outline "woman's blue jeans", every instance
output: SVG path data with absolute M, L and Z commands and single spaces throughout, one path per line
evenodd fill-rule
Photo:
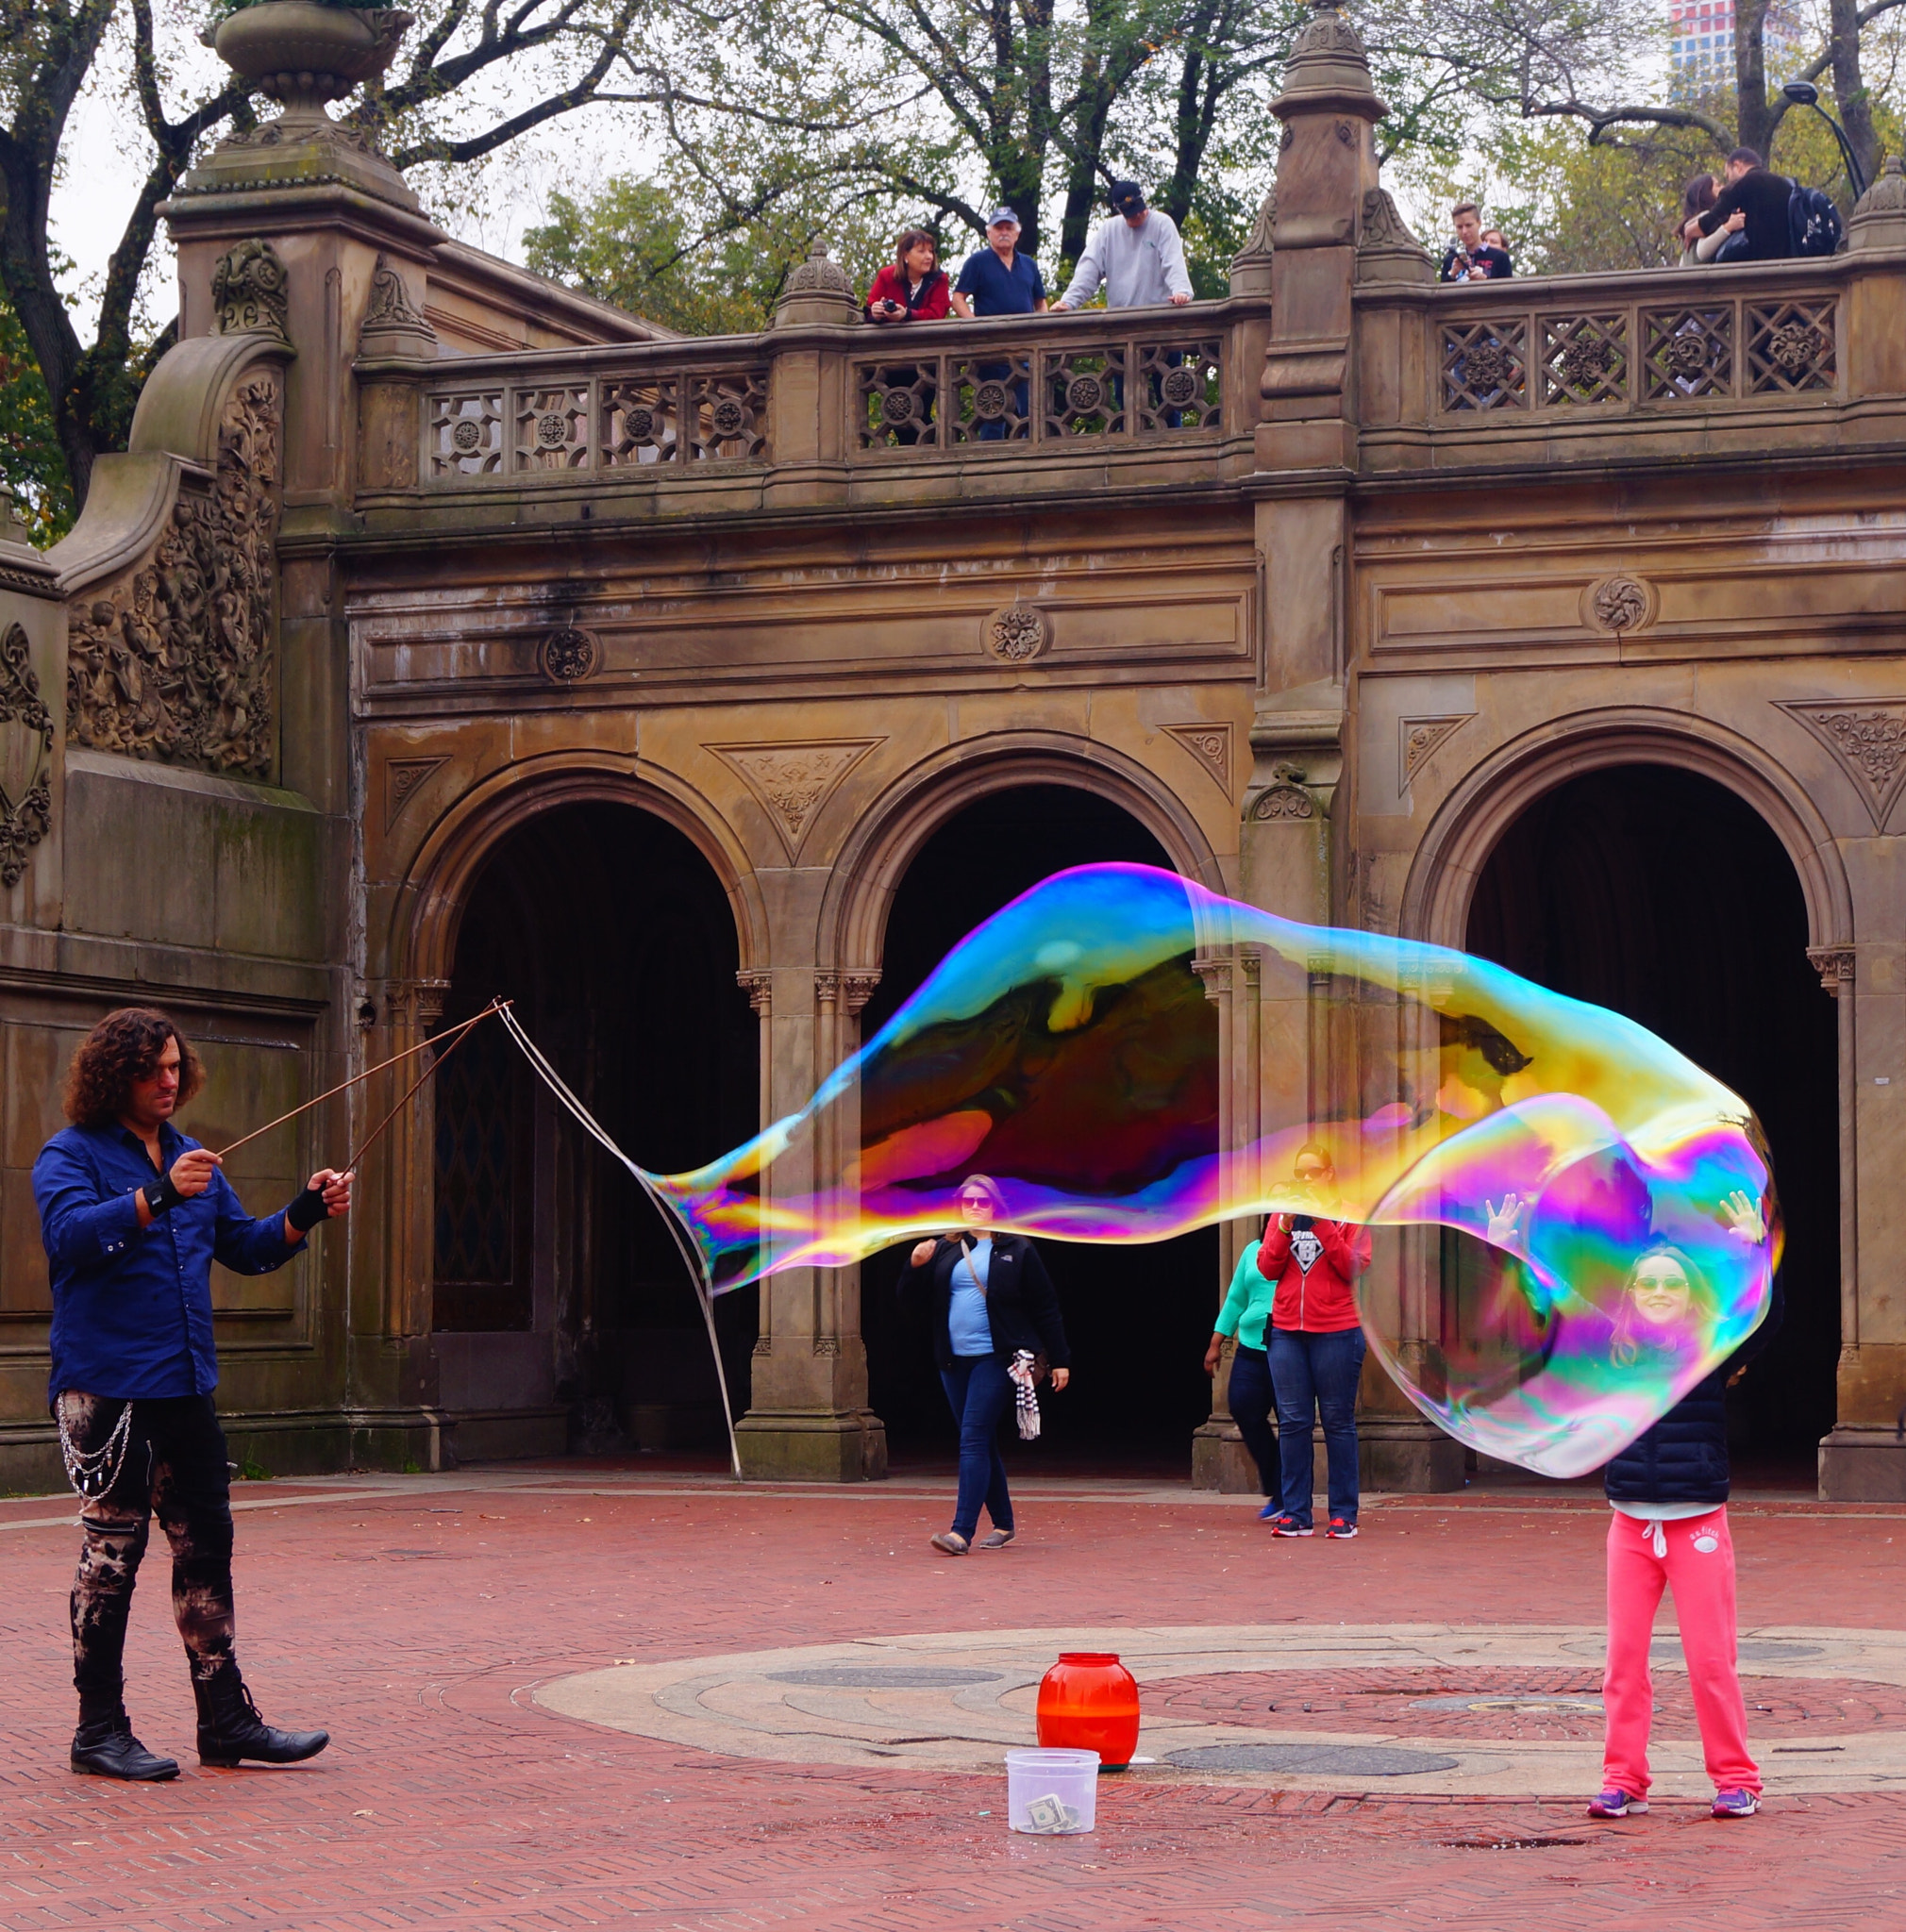
M 960 1434 L 958 1498 L 951 1530 L 970 1541 L 976 1534 L 982 1502 L 995 1528 L 1010 1531 L 1014 1524 L 1005 1468 L 997 1444 L 998 1428 L 1014 1405 L 1014 1389 L 1002 1357 L 995 1354 L 978 1357 L 954 1357 L 952 1366 L 940 1374 Z
M 1355 1420 L 1356 1399 L 1366 1345 L 1361 1327 L 1325 1334 L 1272 1328 L 1267 1331 L 1269 1368 L 1276 1394 L 1283 1513 L 1306 1528 L 1312 1524 L 1313 1416 L 1321 1419 L 1327 1448 L 1329 1517 L 1355 1524 L 1359 1506 L 1358 1441 Z

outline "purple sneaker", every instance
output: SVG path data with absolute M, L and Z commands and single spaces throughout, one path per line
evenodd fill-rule
M 1754 1815 L 1759 1808 L 1758 1795 L 1742 1788 L 1718 1790 L 1713 1803 L 1711 1815 L 1716 1819 L 1743 1818 Z
M 1591 1800 L 1587 1807 L 1587 1815 L 1593 1818 L 1621 1818 L 1626 1816 L 1646 1814 L 1649 1807 L 1646 1799 L 1634 1798 L 1620 1789 L 1611 1788 Z

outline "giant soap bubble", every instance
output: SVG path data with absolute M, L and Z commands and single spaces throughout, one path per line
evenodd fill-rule
M 696 1173 L 646 1178 L 686 1229 L 715 1293 L 791 1267 L 840 1265 L 958 1222 L 958 1183 L 975 1170 L 997 1179 L 1008 1208 L 997 1224 L 1029 1235 L 1110 1242 L 1155 1241 L 1211 1222 L 1318 1206 L 1292 1190 L 1293 1158 L 1308 1142 L 1329 1151 L 1338 1194 L 1322 1211 L 1377 1227 L 1378 1262 L 1357 1286 L 1365 1330 L 1398 1385 L 1442 1427 L 1477 1449 L 1554 1476 L 1585 1474 L 1635 1438 L 1745 1340 L 1765 1313 L 1779 1238 L 1769 1161 L 1758 1125 L 1743 1100 L 1633 1021 L 1544 990 L 1492 963 L 1428 944 L 1285 921 L 1148 866 L 1088 865 L 1048 878 L 966 937 L 864 1048 L 828 1078 L 804 1109 Z M 1630 1284 L 1639 1262 L 1669 1248 L 1686 1291 L 1645 1321 Z M 1239 1051 L 1220 1061 L 1221 1008 Z

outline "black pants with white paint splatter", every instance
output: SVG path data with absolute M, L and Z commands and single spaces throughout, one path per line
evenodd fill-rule
M 123 1696 L 123 1654 L 132 1595 L 155 1513 L 172 1547 L 174 1616 L 197 1683 L 233 1666 L 232 1524 L 226 1441 L 209 1395 L 135 1401 L 125 1452 L 114 1482 L 97 1498 L 81 1499 L 82 1546 L 71 1600 L 75 1680 L 83 1722 L 116 1713 Z M 125 1406 L 121 1402 L 69 1391 L 59 1397 L 70 1434 L 81 1451 L 94 1451 L 108 1441 Z

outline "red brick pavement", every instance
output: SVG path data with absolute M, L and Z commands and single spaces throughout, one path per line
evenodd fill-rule
M 1357 1543 L 1267 1542 L 1248 1507 L 1028 1496 L 1012 1551 L 953 1563 L 925 1551 L 945 1505 L 894 1493 L 520 1493 L 483 1486 L 469 1486 L 247 1509 L 240 1526 L 241 1651 L 268 1715 L 331 1726 L 333 1749 L 293 1771 L 187 1772 L 173 1785 L 134 1790 L 72 1776 L 63 1767 L 71 1713 L 62 1624 L 74 1539 L 68 1528 L 1 1529 L 0 1932 L 109 1926 L 138 1932 L 376 1932 L 413 1925 L 502 1932 L 599 1926 L 651 1932 L 1090 1932 L 1551 1928 L 1587 1932 L 1906 1931 L 1906 1807 L 1895 1796 L 1775 1797 L 1759 1820 L 1721 1826 L 1683 1803 L 1617 1826 L 1593 1826 L 1574 1805 L 1314 1796 L 1182 1785 L 1107 1783 L 1091 1838 L 1015 1840 L 1003 1829 L 1003 1782 L 933 1774 L 783 1769 L 720 1758 L 563 1721 L 529 1705 L 536 1682 L 626 1657 L 646 1660 L 867 1635 L 1083 1623 L 1598 1621 L 1602 1516 L 1574 1504 L 1429 1499 L 1368 1509 Z M 1899 1625 L 1906 1514 L 1813 1507 L 1738 1512 L 1743 1618 L 1752 1624 Z M 129 1651 L 133 1714 L 148 1744 L 187 1755 L 191 1708 L 159 1574 L 148 1572 Z M 0 1523 L 56 1513 L 60 1506 L 13 1503 Z

